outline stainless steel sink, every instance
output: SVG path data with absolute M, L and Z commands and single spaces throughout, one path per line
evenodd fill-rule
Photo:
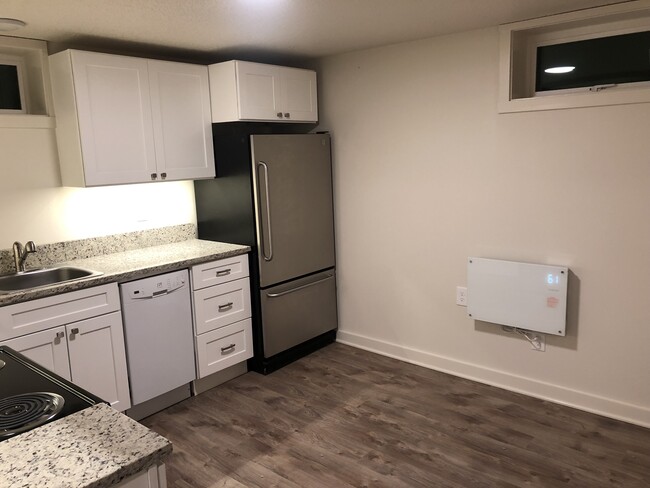
M 67 267 L 47 268 L 16 273 L 11 275 L 0 276 L 0 293 L 5 294 L 18 291 L 22 291 L 34 288 L 49 286 L 61 283 L 102 275 L 103 273 L 76 267 Z

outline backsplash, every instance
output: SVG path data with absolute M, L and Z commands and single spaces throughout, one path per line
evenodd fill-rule
M 92 257 L 104 254 L 108 254 L 166 244 L 174 243 L 196 238 L 197 234 L 196 224 L 183 224 L 180 225 L 99 237 L 41 245 L 36 241 L 37 252 L 29 255 L 26 261 L 26 270 L 42 267 L 46 267 L 67 261 Z M 13 253 L 11 249 L 0 250 L 0 275 L 15 272 Z

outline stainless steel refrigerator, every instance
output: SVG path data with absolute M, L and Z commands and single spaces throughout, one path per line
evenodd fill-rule
M 264 373 L 268 373 L 334 340 L 337 326 L 336 287 L 330 139 L 329 134 L 275 134 L 261 133 L 291 129 L 251 124 L 215 124 L 213 128 L 217 177 L 213 180 L 195 181 L 199 238 L 247 244 L 253 249 L 249 256 L 253 318 L 254 357 L 249 364 L 251 369 Z

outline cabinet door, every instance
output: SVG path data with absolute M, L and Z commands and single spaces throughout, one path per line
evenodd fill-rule
M 236 75 L 238 87 L 238 100 L 240 120 L 282 120 L 280 72 L 277 66 L 237 61 L 236 66 Z
M 61 326 L 43 331 L 30 334 L 3 342 L 3 344 L 12 348 L 42 366 L 68 380 L 71 380 L 68 356 L 68 350 L 66 340 L 65 327 Z
M 282 68 L 281 86 L 282 90 L 282 105 L 283 119 L 288 121 L 305 122 L 318 122 L 317 94 L 317 86 L 316 73 L 310 70 L 287 68 Z
M 98 396 L 112 405 L 115 409 L 122 411 L 130 407 L 129 391 L 125 349 L 121 316 L 118 311 L 108 314 L 74 323 L 66 326 L 72 382 Z
M 211 124 L 209 80 L 207 66 L 149 60 L 148 64 L 156 158 L 159 177 L 166 180 L 177 180 L 215 177 L 215 171 Z
M 136 58 L 88 52 L 72 51 L 71 56 L 81 144 L 86 186 L 91 186 L 141 182 L 150 181 L 151 175 L 157 173 L 151 115 L 147 60 Z

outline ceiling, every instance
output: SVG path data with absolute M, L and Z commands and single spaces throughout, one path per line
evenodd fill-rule
M 452 33 L 624 1 L 618 0 L 1 0 L 0 17 L 21 19 L 27 23 L 27 27 L 3 34 L 51 41 L 51 52 L 70 47 L 187 58 L 213 62 L 236 57 L 270 62 L 274 58 L 305 60 L 346 52 Z

